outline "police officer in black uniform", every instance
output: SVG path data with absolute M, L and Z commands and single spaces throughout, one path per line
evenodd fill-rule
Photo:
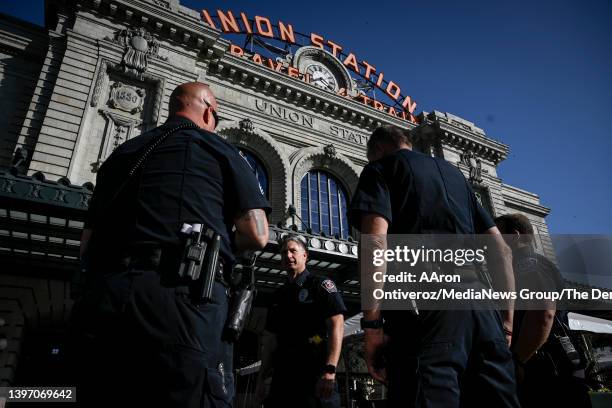
M 373 377 L 388 384 L 388 399 L 390 407 L 454 407 L 463 406 L 518 407 L 512 358 L 508 347 L 509 339 L 505 332 L 510 333 L 512 326 L 512 312 L 505 312 L 503 318 L 494 310 L 432 310 L 383 312 L 375 308 L 364 312 L 362 326 L 365 332 L 366 350 L 366 362 Z M 478 203 L 469 184 L 458 169 L 444 160 L 412 151 L 410 134 L 392 126 L 383 126 L 374 131 L 368 142 L 367 149 L 369 163 L 364 169 L 349 209 L 349 222 L 363 234 L 385 235 L 390 234 L 491 234 L 499 255 L 498 259 L 504 273 L 494 281 L 506 290 L 512 287 L 511 255 L 492 219 Z
M 212 132 L 218 124 L 217 102 L 210 88 L 201 82 L 179 85 L 170 96 L 169 117 L 166 123 L 119 146 L 101 166 L 82 235 L 81 250 L 87 266 L 82 297 L 76 302 L 74 311 L 77 399 L 83 406 L 142 406 L 209 407 L 230 406 L 233 395 L 231 343 L 224 340 L 223 331 L 228 312 L 229 276 L 235 260 L 234 253 L 264 248 L 268 238 L 267 214 L 271 210 L 248 164 L 234 147 Z M 200 277 L 209 272 L 212 284 L 211 299 L 205 300 L 199 295 L 206 292 L 191 277 L 178 275 L 180 263 L 184 263 L 188 225 L 220 238 L 219 255 L 201 268 Z M 216 253 L 213 239 L 208 242 L 207 257 Z
M 529 305 L 517 302 L 514 317 L 512 348 L 515 361 L 519 396 L 523 408 L 547 406 L 569 406 L 579 408 L 591 406 L 585 379 L 585 362 L 579 344 L 570 331 L 566 311 L 557 309 L 555 302 L 545 300 L 541 301 L 529 301 Z M 529 219 L 523 214 L 515 213 L 497 217 L 495 221 L 504 238 L 513 251 L 513 266 L 517 290 L 526 289 L 532 292 L 560 292 L 564 287 L 564 281 L 556 265 L 544 256 L 536 252 L 533 247 L 534 231 Z
M 306 245 L 302 237 L 295 235 L 289 235 L 283 238 L 281 249 L 282 263 L 288 273 L 288 281 L 274 293 L 272 306 L 269 310 L 262 342 L 262 364 L 258 377 L 256 390 L 257 396 L 261 401 L 265 396 L 265 381 L 273 369 L 273 375 L 269 398 L 265 402 L 265 407 L 340 407 L 340 401 L 335 378 L 337 364 L 340 356 L 344 327 L 344 314 L 347 310 L 333 280 L 315 277 L 305 268 L 308 255 Z

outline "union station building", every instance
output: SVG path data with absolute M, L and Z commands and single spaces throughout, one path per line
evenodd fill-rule
M 49 383 L 48 373 L 60 368 L 67 323 L 71 308 L 70 282 L 78 267 L 79 237 L 98 168 L 117 145 L 163 123 L 168 115 L 168 98 L 175 87 L 183 82 L 200 81 L 210 85 L 219 102 L 219 134 L 244 152 L 272 205 L 270 242 L 261 255 L 257 271 L 258 299 L 242 343 L 236 368 L 247 366 L 257 360 L 257 335 L 264 327 L 266 295 L 286 279 L 279 266 L 278 237 L 294 229 L 308 239 L 310 254 L 309 269 L 334 278 L 352 312 L 359 312 L 359 285 L 356 234 L 348 226 L 345 213 L 365 161 L 365 145 L 372 130 L 387 123 L 412 130 L 418 151 L 443 158 L 459 167 L 470 180 L 483 206 L 495 217 L 512 211 L 525 214 L 533 223 L 538 237 L 535 248 L 551 257 L 553 253 L 545 219 L 550 209 L 542 205 L 537 194 L 506 184 L 496 168 L 510 150 L 469 120 L 441 111 L 416 113 L 414 101 L 400 90 L 399 85 L 380 76 L 371 65 L 319 34 L 299 35 L 290 24 L 236 12 L 190 10 L 175 0 L 46 0 L 44 28 L 0 14 L 0 332 L 0 385 Z M 384 96 L 386 102 L 377 100 L 373 95 Z

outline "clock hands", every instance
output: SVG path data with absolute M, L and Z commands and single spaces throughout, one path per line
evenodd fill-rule
M 332 91 L 335 89 L 334 81 L 328 78 L 331 74 L 324 71 L 322 67 L 316 66 L 311 66 L 307 71 L 311 71 L 312 79 L 312 84 Z

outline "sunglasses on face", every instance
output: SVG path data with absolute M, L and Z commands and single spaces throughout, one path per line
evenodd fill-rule
M 218 115 L 216 111 L 212 106 L 206 99 L 202 99 L 202 101 L 211 111 L 214 119 L 215 121 L 214 128 L 215 130 L 218 125 L 219 121 L 219 119 Z

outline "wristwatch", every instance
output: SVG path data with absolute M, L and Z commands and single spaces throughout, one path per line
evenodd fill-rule
M 383 327 L 383 319 L 381 318 L 374 320 L 365 320 L 365 318 L 361 318 L 360 321 L 361 329 L 379 329 Z
M 328 364 L 324 366 L 323 373 L 330 374 L 335 374 L 336 372 L 336 366 L 335 366 L 331 364 Z

